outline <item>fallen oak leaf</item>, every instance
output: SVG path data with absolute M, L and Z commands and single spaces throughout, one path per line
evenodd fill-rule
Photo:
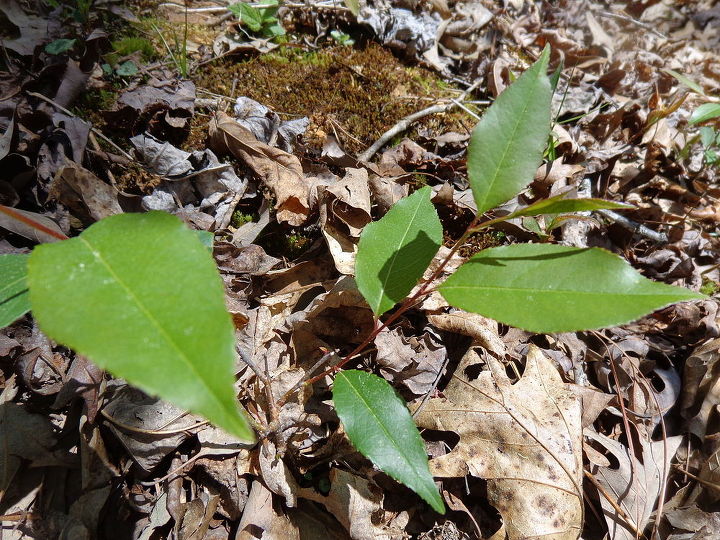
M 582 528 L 582 453 L 580 401 L 562 380 L 555 366 L 533 345 L 529 351 L 523 376 L 514 385 L 507 377 L 504 366 L 491 356 L 487 356 L 489 370 L 482 372 L 476 380 L 470 381 L 465 369 L 479 360 L 473 348 L 466 354 L 445 391 L 446 398 L 431 398 L 415 418 L 419 427 L 455 432 L 460 435 L 460 441 L 451 452 L 430 461 L 431 474 L 441 477 L 463 477 L 468 473 L 487 480 L 489 501 L 502 515 L 508 538 L 543 537 L 557 539 L 576 539 Z
M 276 208 L 278 221 L 298 226 L 305 222 L 309 214 L 309 185 L 305 182 L 301 164 L 296 156 L 258 141 L 251 132 L 225 113 L 219 111 L 210 122 L 209 129 L 210 146 L 218 153 L 230 153 L 248 165 L 257 177 L 271 189 L 277 198 Z

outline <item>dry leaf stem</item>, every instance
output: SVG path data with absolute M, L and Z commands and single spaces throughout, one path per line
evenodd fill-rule
M 637 527 L 629 516 L 607 492 L 592 474 L 584 469 L 584 475 L 595 487 L 602 496 L 610 503 L 613 508 L 623 520 L 637 538 L 645 538 L 643 534 L 637 529 Z

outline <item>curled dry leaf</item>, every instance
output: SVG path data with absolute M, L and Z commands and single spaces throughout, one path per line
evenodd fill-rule
M 685 363 L 683 378 L 684 378 L 683 391 L 681 406 L 684 415 L 688 420 L 688 430 L 702 439 L 706 436 L 710 417 L 720 401 L 720 377 L 718 377 L 718 367 L 720 359 L 720 339 L 713 339 L 697 347 Z
M 298 226 L 304 223 L 309 213 L 309 188 L 304 179 L 302 168 L 298 157 L 260 142 L 250 132 L 225 113 L 219 112 L 210 122 L 209 130 L 210 144 L 216 152 L 230 153 L 248 165 L 257 177 L 273 191 L 277 199 L 276 208 L 278 221 Z
M 633 526 L 640 531 L 644 530 L 649 521 L 651 513 L 660 495 L 662 479 L 682 440 L 682 436 L 671 437 L 664 441 L 641 441 L 642 451 L 642 462 L 632 455 L 627 447 L 614 440 L 586 428 L 585 436 L 599 444 L 612 454 L 618 464 L 607 467 L 598 467 L 594 474 L 597 480 L 620 508 L 626 513 L 621 517 L 615 508 L 606 498 L 601 496 L 601 504 L 611 538 L 619 540 L 631 540 L 636 538 L 636 534 L 626 522 L 626 516 L 633 521 Z
M 77 217 L 89 217 L 94 221 L 98 221 L 106 217 L 123 212 L 119 204 L 117 190 L 103 181 L 88 170 L 76 163 L 68 161 L 57 173 L 51 185 L 49 196 L 69 207 Z
M 352 274 L 354 270 L 355 256 L 357 249 L 356 241 L 359 237 L 364 226 L 371 221 L 371 205 L 367 171 L 363 169 L 357 169 L 349 168 L 342 179 L 329 186 L 323 187 L 319 185 L 320 226 L 338 271 L 344 274 Z
M 447 351 L 441 340 L 434 333 L 426 332 L 420 336 L 405 337 L 398 327 L 397 329 L 380 332 L 374 340 L 378 351 L 376 361 L 380 367 L 380 373 L 387 379 L 397 384 L 403 384 L 415 395 L 422 395 L 430 391 L 444 369 L 447 356 Z
M 468 473 L 488 480 L 488 498 L 501 514 L 509 538 L 543 537 L 557 539 L 576 539 L 582 527 L 582 471 L 581 414 L 580 401 L 562 380 L 552 362 L 534 346 L 529 349 L 523 377 L 514 384 L 508 379 L 503 365 L 488 355 L 489 370 L 483 372 L 472 382 L 464 370 L 478 359 L 472 349 L 466 354 L 445 391 L 446 398 L 432 398 L 416 417 L 418 425 L 425 428 L 457 432 L 461 440 L 449 454 L 431 460 L 430 467 L 434 477 L 463 477 Z
M 481 315 L 462 311 L 455 311 L 455 312 L 444 314 L 434 314 L 428 315 L 428 321 L 438 329 L 467 336 L 472 338 L 474 343 L 481 346 L 502 358 L 506 351 L 505 345 L 500 338 L 498 334 L 498 326 L 496 322 Z
M 376 520 L 378 515 L 382 515 L 382 490 L 366 479 L 348 472 L 335 468 L 330 471 L 329 477 L 330 483 L 330 492 L 326 495 L 322 495 L 312 488 L 304 488 L 299 496 L 323 504 L 328 511 L 345 527 L 353 540 L 367 540 L 399 538 L 389 531 L 384 530 Z M 393 531 L 398 535 L 401 531 Z

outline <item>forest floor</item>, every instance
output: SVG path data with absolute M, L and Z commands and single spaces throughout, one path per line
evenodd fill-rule
M 720 8 L 712 1 L 361 0 L 285 1 L 276 9 L 261 2 L 66 0 L 0 2 L 0 204 L 71 238 L 110 214 L 161 210 L 177 215 L 193 229 L 210 232 L 241 354 L 237 367 L 237 396 L 252 417 L 269 426 L 272 405 L 265 397 L 283 395 L 321 359 L 343 357 L 364 340 L 377 324 L 351 278 L 361 229 L 415 190 L 430 185 L 449 249 L 478 213 L 468 182 L 466 155 L 473 128 L 489 105 L 551 45 L 550 69 L 562 68 L 553 100 L 553 128 L 541 166 L 527 188 L 488 216 L 500 216 L 553 196 L 595 197 L 634 205 L 630 210 L 516 218 L 475 234 L 455 253 L 449 268 L 488 247 L 524 242 L 603 248 L 623 257 L 647 278 L 705 293 L 708 299 L 671 305 L 628 325 L 589 332 L 535 334 L 450 307 L 436 294 L 404 313 L 348 365 L 386 378 L 416 413 L 434 478 L 448 510 L 440 514 L 353 449 L 331 404 L 331 376 L 321 379 L 281 406 L 279 432 L 246 446 L 170 404 L 146 395 L 47 338 L 29 314 L 0 331 L 0 539 L 226 539 L 407 538 L 455 540 L 467 538 L 720 539 L 720 183 Z M 0 255 L 28 253 L 47 237 L 0 212 Z M 210 129 L 220 121 L 234 121 L 251 133 L 250 152 L 218 145 Z M 555 481 L 551 449 L 576 441 L 569 487 Z M 303 172 L 295 181 L 267 170 L 267 160 L 298 160 Z M 500 392 L 505 410 L 488 413 L 488 394 L 460 389 L 457 380 Z M 526 420 L 536 445 L 517 444 L 518 417 Z M 551 419 L 562 406 L 577 414 L 575 427 Z M 431 413 L 439 402 L 459 404 L 454 413 Z

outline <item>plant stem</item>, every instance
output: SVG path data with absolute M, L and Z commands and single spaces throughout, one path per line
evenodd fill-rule
M 441 274 L 454 255 L 473 233 L 497 222 L 504 221 L 505 217 L 493 219 L 480 223 L 477 216 L 469 225 L 463 234 L 456 242 L 429 278 L 424 280 L 419 288 L 413 295 L 406 298 L 397 310 L 384 321 L 376 325 L 372 332 L 358 345 L 338 363 L 319 374 L 288 390 L 277 403 L 277 407 L 282 407 L 293 394 L 300 388 L 311 384 L 327 376 L 340 370 L 344 365 L 364 351 L 380 332 L 387 328 L 401 316 L 416 304 L 419 299 L 431 292 L 431 285 Z

